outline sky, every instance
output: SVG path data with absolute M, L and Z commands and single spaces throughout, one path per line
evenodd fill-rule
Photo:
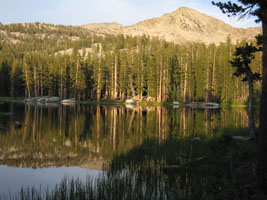
M 238 17 L 229 18 L 220 11 L 217 7 L 212 5 L 210 0 L 0 0 L 0 21 L 2 24 L 17 23 L 29 23 L 36 22 L 53 24 L 72 25 L 82 25 L 90 23 L 115 22 L 125 25 L 131 25 L 143 20 L 162 16 L 163 14 L 172 12 L 183 6 L 191 8 L 206 14 L 221 20 L 235 27 L 244 28 L 261 25 L 254 22 L 255 18 L 251 17 L 247 17 L 243 19 L 238 20 Z M 236 0 L 232 0 L 232 2 L 236 2 Z

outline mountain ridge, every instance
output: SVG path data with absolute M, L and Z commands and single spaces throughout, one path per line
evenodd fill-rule
M 109 23 L 98 23 L 82 25 L 82 27 L 97 33 L 106 34 L 119 34 L 135 36 L 142 35 L 147 35 L 168 41 L 180 44 L 188 42 L 202 42 L 206 44 L 210 44 L 213 43 L 218 44 L 225 41 L 229 35 L 231 39 L 234 43 L 243 39 L 247 39 L 249 40 L 254 39 L 255 36 L 261 33 L 261 27 L 251 27 L 246 29 L 242 28 L 235 28 L 218 19 L 212 17 L 208 15 L 202 13 L 190 8 L 185 7 L 181 7 L 176 10 L 170 13 L 164 14 L 160 17 L 153 18 L 144 20 L 132 25 L 128 26 L 124 26 L 115 22 Z

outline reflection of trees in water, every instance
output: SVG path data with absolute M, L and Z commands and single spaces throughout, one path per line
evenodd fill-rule
M 21 162 L 25 161 L 30 162 L 28 166 L 37 163 L 47 162 L 47 166 L 57 163 L 73 164 L 74 160 L 76 165 L 82 164 L 90 160 L 110 160 L 115 153 L 124 152 L 139 144 L 146 138 L 156 138 L 160 141 L 164 140 L 169 136 L 174 136 L 185 137 L 189 135 L 199 133 L 213 135 L 217 128 L 231 126 L 244 127 L 247 123 L 248 117 L 245 109 L 237 109 L 227 110 L 225 109 L 215 110 L 184 108 L 175 109 L 168 107 L 143 107 L 139 106 L 135 107 L 127 108 L 123 106 L 94 106 L 82 105 L 70 106 L 48 107 L 44 108 L 30 105 L 25 105 L 24 114 L 20 119 L 12 119 L 7 125 L 8 131 L 4 134 L 0 134 L 0 162 L 16 161 Z M 16 130 L 13 124 L 15 120 L 20 120 L 24 126 L 22 129 Z M 14 104 L 12 108 L 16 113 L 18 105 Z

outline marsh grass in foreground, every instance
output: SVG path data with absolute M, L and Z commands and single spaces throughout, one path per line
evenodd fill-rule
M 233 139 L 233 135 L 241 135 L 248 134 L 247 129 L 237 129 L 229 128 L 222 131 L 212 138 L 204 136 L 183 138 L 169 138 L 161 143 L 156 139 L 151 139 L 145 140 L 142 144 L 135 147 L 125 154 L 117 155 L 111 162 L 107 169 L 103 171 L 102 175 L 95 178 L 88 177 L 86 182 L 72 179 L 64 179 L 61 183 L 51 190 L 40 191 L 30 188 L 21 190 L 21 193 L 16 196 L 16 199 L 123 199 L 203 199 L 207 200 L 222 199 L 254 199 L 257 190 L 255 170 L 256 156 L 256 143 L 253 141 L 242 141 Z
M 162 143 L 158 143 L 157 140 L 147 140 L 141 145 L 134 148 L 126 154 L 117 156 L 111 164 L 110 173 L 126 169 L 133 172 L 146 182 L 153 181 L 157 176 L 157 182 L 164 183 L 169 191 L 175 191 L 170 199 L 253 199 L 257 191 L 257 186 L 255 170 L 256 156 L 256 145 L 255 141 L 241 141 L 233 139 L 233 135 L 248 135 L 248 129 L 241 129 L 227 128 L 212 138 L 204 137 L 195 137 L 180 139 L 170 138 Z

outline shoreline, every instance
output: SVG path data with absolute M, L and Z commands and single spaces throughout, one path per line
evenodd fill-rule
M 77 101 L 74 103 L 73 104 L 95 105 L 115 105 L 113 106 L 120 105 L 139 106 L 162 106 L 185 107 L 191 107 L 187 105 L 193 103 L 199 104 L 204 103 L 206 102 L 194 102 L 180 103 L 177 105 L 172 102 L 147 102 L 145 101 L 137 102 L 133 104 L 127 104 L 125 100 L 99 100 L 101 101 L 93 100 L 84 100 L 82 101 Z M 248 106 L 248 104 L 243 102 L 237 103 L 236 102 L 231 104 L 227 103 L 220 103 L 219 106 L 221 108 L 247 108 Z M 25 98 L 21 97 L 12 98 L 10 97 L 0 97 L 0 104 L 5 102 L 22 103 L 28 103 L 26 102 L 25 102 Z M 255 103 L 254 107 L 257 108 L 261 105 Z M 49 102 L 52 103 L 61 103 L 61 101 L 55 101 L 53 102 Z M 32 102 L 33 104 L 38 103 L 36 102 Z M 45 106 L 45 103 L 41 103 L 39 104 L 44 104 Z

